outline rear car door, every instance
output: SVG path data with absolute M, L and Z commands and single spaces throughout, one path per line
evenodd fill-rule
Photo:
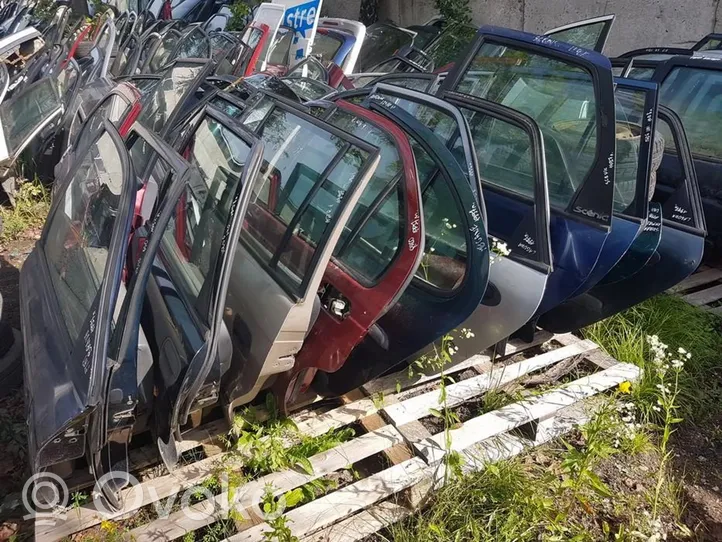
M 652 151 L 655 144 L 658 88 L 656 83 L 617 78 L 615 93 L 616 132 L 617 136 L 616 148 L 614 210 L 612 221 L 612 230 L 605 243 L 597 263 L 585 281 L 570 298 L 544 315 L 538 322 L 541 327 L 557 333 L 573 331 L 580 328 L 576 324 L 576 319 L 582 316 L 589 300 L 585 294 L 614 269 L 644 230 L 649 213 L 650 181 L 652 162 Z M 658 154 L 661 160 L 661 146 L 657 140 Z M 641 241 L 642 246 L 649 246 L 649 241 Z M 622 266 L 629 266 L 629 261 Z
M 565 300 L 583 284 L 596 265 L 610 230 L 614 195 L 615 132 L 613 124 L 605 121 L 614 116 L 613 81 L 609 59 L 589 50 L 580 56 L 578 47 L 526 33 L 482 26 L 473 45 L 444 80 L 439 93 L 454 91 L 460 94 L 492 101 L 518 110 L 534 119 L 542 131 L 551 211 L 550 234 L 553 258 L 553 271 L 549 277 L 544 296 L 535 315 L 541 315 Z M 535 324 L 532 320 L 528 330 L 533 331 Z
M 660 86 L 660 103 L 674 110 L 682 120 L 691 150 L 703 203 L 708 232 L 708 256 L 717 256 L 722 253 L 722 143 L 719 136 L 718 129 L 722 122 L 722 67 L 718 61 L 706 59 L 682 57 L 674 57 L 658 67 L 653 78 Z M 663 184 L 659 190 L 666 190 Z
M 248 105 L 239 122 L 265 143 L 261 172 L 252 183 L 252 196 L 239 238 L 235 243 L 236 258 L 231 275 L 225 319 L 229 326 L 233 343 L 232 367 L 223 383 L 224 400 L 230 409 L 251 401 L 273 376 L 291 369 L 307 334 L 318 314 L 321 302 L 317 294 L 332 254 L 362 192 L 375 171 L 380 159 L 377 148 L 308 114 L 303 108 L 261 91 L 253 104 Z M 209 149 L 196 143 L 190 151 Z
M 657 126 L 664 138 L 665 149 L 661 164 L 657 172 L 657 181 L 652 202 L 660 205 L 662 210 L 661 238 L 656 249 L 643 267 L 634 274 L 612 283 L 600 284 L 588 292 L 595 302 L 586 305 L 583 315 L 578 316 L 577 325 L 586 326 L 606 318 L 667 290 L 683 280 L 697 269 L 703 256 L 706 229 L 705 218 L 689 145 L 680 118 L 670 109 L 660 105 Z
M 413 116 L 384 96 L 371 94 L 365 104 L 370 110 L 385 116 L 402 127 L 410 138 L 416 159 L 422 196 L 425 243 L 413 249 L 424 252 L 420 265 L 412 281 L 399 298 L 368 332 L 340 369 L 332 373 L 318 372 L 312 385 L 315 391 L 327 395 L 341 395 L 402 364 L 413 361 L 414 356 L 467 319 L 478 307 L 486 289 L 489 272 L 489 249 L 483 215 L 466 173 L 440 139 Z
M 293 370 L 285 374 L 274 387 L 278 398 L 292 404 L 296 392 L 304 390 L 317 370 L 333 372 L 338 369 L 376 321 L 398 298 L 411 280 L 419 265 L 423 252 L 417 249 L 423 242 L 423 227 L 421 193 L 413 150 L 405 133 L 393 121 L 362 107 L 338 99 L 320 118 L 326 122 L 380 148 L 381 161 L 345 227 L 324 275 L 319 292 L 321 307 L 319 314 L 297 357 Z
M 607 41 L 610 31 L 615 19 L 615 15 L 611 14 L 584 20 L 561 26 L 545 32 L 545 35 L 564 42 L 598 52 L 602 52 Z

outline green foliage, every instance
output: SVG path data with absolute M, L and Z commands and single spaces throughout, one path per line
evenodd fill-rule
M 3 225 L 0 235 L 0 242 L 5 242 L 17 239 L 22 235 L 33 229 L 39 230 L 47 217 L 50 206 L 50 193 L 38 179 L 34 181 L 20 181 L 17 190 L 14 207 L 0 207 L 0 219 Z
M 227 31 L 242 31 L 248 23 L 251 12 L 251 6 L 243 0 L 238 0 L 230 5 L 231 17 L 226 28 Z
M 298 538 L 293 535 L 287 524 L 287 519 L 283 514 L 287 504 L 283 496 L 277 501 L 274 497 L 273 487 L 266 487 L 262 506 L 265 519 L 271 530 L 263 532 L 264 540 L 269 542 L 273 541 L 280 542 L 298 542 Z
M 457 24 L 467 24 L 471 23 L 471 13 L 469 0 L 435 0 L 435 5 L 440 14 L 446 20 L 446 25 Z
M 700 422 L 717 412 L 722 399 L 722 382 L 719 359 L 722 346 L 721 320 L 717 316 L 705 312 L 688 304 L 676 296 L 660 295 L 584 330 L 584 335 L 598 344 L 613 357 L 620 361 L 636 364 L 644 369 L 642 381 L 633 388 L 635 403 L 643 411 L 644 419 L 661 421 L 653 409 L 658 395 L 656 370 L 646 337 L 650 335 L 657 335 L 662 342 L 677 347 L 682 346 L 692 354 L 692 358 L 685 363 L 685 369 L 679 376 L 679 399 L 680 417 Z

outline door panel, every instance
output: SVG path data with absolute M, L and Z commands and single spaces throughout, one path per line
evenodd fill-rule
M 591 51 L 580 57 L 577 47 L 526 33 L 491 27 L 482 27 L 464 59 L 457 63 L 442 84 L 440 94 L 449 89 L 468 96 L 493 101 L 525 113 L 536 121 L 543 133 L 551 214 L 550 235 L 554 260 L 544 296 L 536 313 L 540 315 L 562 302 L 578 289 L 594 269 L 610 229 L 613 206 L 615 143 L 614 127 L 602 119 L 614 117 L 613 84 L 609 59 Z
M 616 153 L 615 174 L 614 209 L 612 229 L 605 242 L 599 258 L 591 272 L 570 298 L 539 318 L 539 326 L 552 332 L 566 332 L 578 329 L 568 322 L 574 322 L 574 315 L 578 310 L 575 297 L 583 294 L 604 278 L 620 261 L 643 229 L 648 210 L 649 182 L 652 157 L 651 151 L 656 127 L 657 107 L 657 86 L 653 83 L 616 79 L 616 128 L 618 136 Z
M 224 386 L 224 398 L 230 409 L 253 400 L 270 376 L 290 370 L 310 328 L 319 303 L 316 295 L 332 254 L 354 207 L 381 159 L 377 148 L 310 115 L 296 105 L 262 92 L 255 103 L 247 107 L 241 123 L 254 131 L 265 144 L 262 172 L 254 182 L 252 199 L 236 250 L 237 254 L 227 301 L 234 343 L 234 365 Z M 265 300 L 261 307 L 258 302 L 259 296 Z
M 608 38 L 612 26 L 616 16 L 612 14 L 580 21 L 552 29 L 546 32 L 545 35 L 564 42 L 581 47 L 599 52 L 602 52 Z
M 301 390 L 293 381 L 302 370 L 311 368 L 333 373 L 338 369 L 376 321 L 396 300 L 410 282 L 420 263 L 423 252 L 416 249 L 423 241 L 423 223 L 421 217 L 421 196 L 417 171 L 412 148 L 404 132 L 393 122 L 364 108 L 339 100 L 322 118 L 327 122 L 354 135 L 379 148 L 381 152 L 381 161 L 344 230 L 323 278 L 321 289 L 321 310 L 297 357 L 293 370 L 286 374 L 274 387 L 279 400 L 293 400 L 289 394 Z
M 653 199 L 662 209 L 661 239 L 655 251 L 642 268 L 635 273 L 612 283 L 599 284 L 588 292 L 576 299 L 577 308 L 574 325 L 581 327 L 597 322 L 667 290 L 680 282 L 696 270 L 701 261 L 704 250 L 705 220 L 690 151 L 679 117 L 669 109 L 659 106 L 658 128 L 667 140 L 675 142 L 668 146 L 658 173 L 659 181 Z M 669 191 L 659 185 L 662 180 L 673 189 Z M 654 232 L 652 231 L 650 244 L 654 243 Z M 560 326 L 568 327 L 563 321 Z
M 124 261 L 135 193 L 126 152 L 122 140 L 111 123 L 107 122 L 95 142 L 77 162 L 69 181 L 55 199 L 39 242 L 21 271 L 20 286 L 23 310 L 22 317 L 25 348 L 30 355 L 25 356 L 25 374 L 38 377 L 25 380 L 29 412 L 29 444 L 31 463 L 34 472 L 59 462 L 82 456 L 85 451 L 85 429 L 88 415 L 104 402 L 106 390 L 104 385 L 108 370 L 106 362 L 114 310 Z
M 404 128 L 411 140 L 419 171 L 424 213 L 425 243 L 415 249 L 424 251 L 422 262 L 414 278 L 396 303 L 380 318 L 338 371 L 333 373 L 319 372 L 313 383 L 314 390 L 326 395 L 341 395 L 405 362 L 412 361 L 414 355 L 465 320 L 478 307 L 487 285 L 489 269 L 489 255 L 485 224 L 466 175 L 452 154 L 432 132 L 399 106 L 381 95 L 370 96 L 368 107 L 373 111 L 386 116 Z

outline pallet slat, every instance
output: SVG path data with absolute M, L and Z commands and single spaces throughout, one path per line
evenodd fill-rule
M 722 284 L 703 290 L 682 296 L 682 299 L 688 303 L 695 306 L 702 306 L 722 299 Z
M 458 405 L 472 398 L 479 396 L 493 388 L 501 387 L 514 381 L 530 373 L 544 368 L 570 357 L 588 352 L 597 348 L 596 344 L 590 341 L 580 341 L 580 342 L 554 350 L 514 364 L 495 369 L 485 374 L 455 383 L 446 387 L 447 396 L 446 406 L 450 408 Z M 439 391 L 436 390 L 384 407 L 384 411 L 398 427 L 431 414 L 430 409 L 439 408 Z
M 535 420 L 551 416 L 563 408 L 606 390 L 627 380 L 636 380 L 639 375 L 639 368 L 633 365 L 620 363 L 616 366 L 577 380 L 554 391 L 502 407 L 495 411 L 484 414 L 464 423 L 462 427 L 451 431 L 452 449 L 461 451 L 487 439 Z M 421 455 L 431 464 L 441 461 L 446 452 L 444 446 L 445 436 L 443 432 L 414 444 Z
M 679 293 L 722 279 L 722 269 L 707 269 L 709 270 L 700 271 L 688 277 L 677 285 L 670 289 L 670 292 Z

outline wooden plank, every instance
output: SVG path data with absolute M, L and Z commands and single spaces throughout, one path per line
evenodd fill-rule
M 597 348 L 596 344 L 590 341 L 580 341 L 571 345 L 562 347 L 511 365 L 494 369 L 488 373 L 452 384 L 446 387 L 447 396 L 446 407 L 453 407 L 495 388 L 501 387 L 520 378 L 525 375 L 549 366 L 567 358 L 588 352 Z M 400 426 L 421 418 L 430 414 L 430 409 L 439 408 L 439 390 L 436 390 L 384 407 L 384 412 L 396 425 Z
M 720 315 L 722 315 L 722 306 L 719 306 L 715 307 L 708 307 L 710 308 L 705 307 L 704 309 L 709 312 L 713 314 Z
M 366 510 L 318 532 L 302 539 L 301 542 L 357 542 L 409 516 L 412 512 L 409 508 L 395 504 L 389 501 L 385 501 L 373 506 Z
M 414 451 L 404 443 L 401 443 L 386 449 L 383 453 L 392 465 L 399 464 L 415 456 Z M 361 425 L 369 432 L 377 430 L 386 425 L 386 421 L 378 414 L 371 415 L 360 419 Z M 346 401 L 354 402 L 365 397 L 364 393 L 359 388 L 345 395 L 342 399 Z M 395 398 L 392 396 L 384 399 L 384 404 L 395 401 Z
M 272 485 L 277 496 L 382 451 L 390 447 L 403 442 L 403 436 L 392 426 L 388 425 L 376 431 L 362 435 L 337 447 L 310 458 L 313 474 L 293 470 L 274 473 L 267 475 L 236 489 L 233 494 L 234 508 L 240 511 L 247 518 L 263 497 L 266 485 Z M 223 492 L 213 498 L 201 502 L 137 528 L 130 532 L 129 536 L 137 542 L 145 542 L 159 540 L 172 540 L 186 533 L 201 528 L 218 520 L 220 515 L 229 511 L 229 492 Z
M 434 372 L 429 374 L 409 376 L 406 369 L 374 380 L 361 387 L 369 396 L 378 393 L 389 393 L 399 388 L 404 389 L 426 383 L 440 378 L 441 372 Z M 554 336 L 550 333 L 541 330 L 529 344 L 516 340 L 508 343 L 503 356 L 497 359 L 511 356 L 544 343 Z M 456 364 L 445 368 L 443 373 L 451 375 L 491 361 L 491 356 L 486 354 L 478 354 Z
M 464 423 L 462 427 L 451 431 L 452 450 L 462 451 L 485 440 L 535 420 L 550 416 L 570 405 L 613 387 L 626 380 L 636 380 L 640 373 L 639 368 L 633 365 L 621 363 L 615 366 L 565 385 L 553 391 L 512 404 L 492 412 L 484 414 Z M 418 443 L 414 445 L 431 466 L 441 461 L 446 452 L 444 445 L 446 435 L 442 432 Z
M 421 458 L 415 458 L 392 467 L 295 509 L 286 514 L 288 525 L 295 536 L 300 537 L 310 534 L 339 521 L 415 484 L 432 475 L 432 470 Z M 266 523 L 228 537 L 224 542 L 260 542 L 264 540 L 264 532 L 270 529 Z
M 700 271 L 690 276 L 669 290 L 671 293 L 679 293 L 722 279 L 722 269 L 709 269 L 704 271 Z
M 688 303 L 695 306 L 702 306 L 722 299 L 722 284 L 704 290 L 683 296 L 682 299 Z
M 619 362 L 601 349 L 601 348 L 585 353 L 584 358 L 603 369 L 609 368 L 615 365 Z M 569 334 L 555 335 L 554 340 L 563 345 L 567 345 L 576 343 L 582 340 L 570 333 Z

